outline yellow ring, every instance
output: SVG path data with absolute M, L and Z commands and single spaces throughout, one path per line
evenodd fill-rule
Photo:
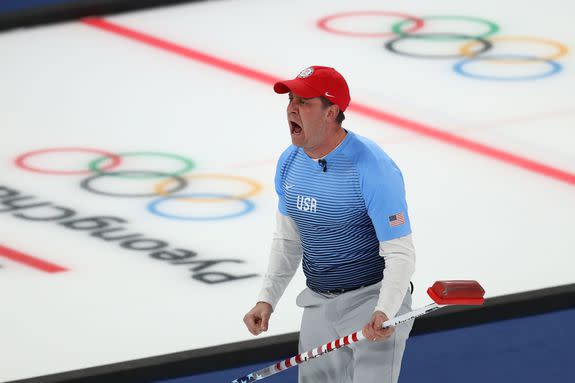
M 517 36 L 495 36 L 487 39 L 494 42 L 499 41 L 523 41 L 539 43 L 549 45 L 557 49 L 557 53 L 537 59 L 541 60 L 555 60 L 567 54 L 569 50 L 567 46 L 559 42 L 552 40 L 537 37 Z M 465 56 L 471 58 L 477 56 L 472 50 L 472 48 L 480 43 L 479 41 L 472 41 L 467 43 L 460 48 L 460 53 Z M 510 63 L 533 63 L 533 60 L 524 59 L 522 60 L 502 59 L 490 60 L 490 61 L 509 64 Z
M 228 202 L 231 200 L 241 200 L 249 198 L 259 193 L 262 189 L 262 185 L 255 181 L 244 177 L 231 175 L 219 174 L 194 174 L 181 177 L 187 180 L 201 178 L 205 178 L 233 180 L 243 182 L 252 187 L 248 192 L 242 194 L 231 196 L 228 198 L 204 198 L 182 197 L 180 200 L 198 202 Z M 166 190 L 171 182 L 176 182 L 171 178 L 169 178 L 156 184 L 155 189 L 156 193 L 162 196 L 166 196 L 170 194 L 170 192 Z

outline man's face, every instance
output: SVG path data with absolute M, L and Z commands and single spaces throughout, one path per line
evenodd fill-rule
M 311 98 L 303 98 L 290 91 L 289 96 L 289 103 L 287 109 L 287 115 L 292 142 L 295 145 L 311 151 L 321 146 L 326 138 L 327 116 L 329 108 L 324 107 L 319 97 Z

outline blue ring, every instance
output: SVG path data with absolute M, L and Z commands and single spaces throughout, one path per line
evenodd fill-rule
M 178 220 L 187 220 L 204 221 L 228 219 L 238 217 L 249 213 L 254 210 L 256 204 L 246 199 L 240 199 L 229 195 L 204 193 L 197 194 L 196 192 L 191 194 L 186 194 L 172 195 L 158 198 L 150 202 L 147 207 L 148 211 L 156 215 L 167 218 Z M 201 197 L 222 198 L 224 199 L 241 201 L 245 206 L 244 210 L 236 213 L 225 215 L 209 217 L 190 217 L 178 216 L 164 213 L 158 210 L 157 205 L 158 205 L 168 200 L 173 199 L 181 198 L 184 197 Z
M 463 76 L 481 80 L 496 81 L 519 81 L 534 80 L 552 76 L 562 70 L 562 65 L 555 61 L 551 60 L 543 60 L 528 56 L 514 55 L 490 55 L 487 57 L 477 57 L 465 59 L 458 62 L 453 66 L 453 70 L 457 73 Z M 511 77 L 484 76 L 466 72 L 463 68 L 465 65 L 473 61 L 482 60 L 487 61 L 492 58 L 516 58 L 540 61 L 548 63 L 551 67 L 551 70 L 542 74 L 535 75 L 531 76 Z

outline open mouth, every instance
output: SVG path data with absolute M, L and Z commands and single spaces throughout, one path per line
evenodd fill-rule
M 297 122 L 289 121 L 290 127 L 290 133 L 293 135 L 298 135 L 302 133 L 302 128 L 299 124 L 295 123 Z

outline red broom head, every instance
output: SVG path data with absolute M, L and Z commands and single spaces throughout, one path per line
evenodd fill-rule
M 477 281 L 471 280 L 449 280 L 445 281 L 436 281 L 427 291 L 429 296 L 439 305 L 480 305 L 484 303 L 484 296 L 485 292 L 481 285 Z

